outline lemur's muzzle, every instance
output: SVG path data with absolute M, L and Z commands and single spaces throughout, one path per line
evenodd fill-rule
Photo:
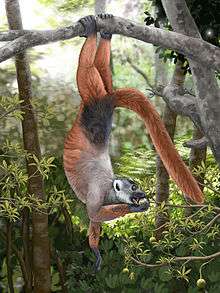
M 144 192 L 140 192 L 140 191 L 138 192 L 134 192 L 131 197 L 131 201 L 136 205 L 140 205 L 148 203 L 149 206 L 149 203 L 145 193 Z

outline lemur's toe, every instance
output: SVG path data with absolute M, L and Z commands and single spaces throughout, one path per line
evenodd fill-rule
M 84 33 L 80 36 L 87 37 L 95 32 L 96 32 L 96 24 L 95 17 L 93 15 L 89 15 L 89 16 L 84 17 L 79 20 L 79 24 L 80 23 L 82 24 L 84 28 Z
M 106 19 L 111 18 L 114 16 L 112 14 L 102 13 L 97 15 L 99 16 L 98 17 L 102 19 Z

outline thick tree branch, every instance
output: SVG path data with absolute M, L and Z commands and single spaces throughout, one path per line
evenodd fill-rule
M 179 88 L 178 86 L 173 84 L 169 84 L 168 86 L 164 87 L 160 86 L 157 90 L 153 90 L 149 89 L 153 94 L 162 97 L 164 100 L 169 106 L 173 111 L 180 115 L 189 117 L 195 125 L 195 126 L 201 130 L 202 130 L 201 120 L 197 110 L 196 103 L 196 97 L 183 91 L 182 93 L 179 92 Z
M 206 137 L 201 137 L 203 138 L 197 139 L 194 140 L 194 139 L 184 143 L 183 146 L 188 148 L 197 149 L 205 149 L 208 145 L 208 141 Z
M 220 50 L 216 47 L 200 39 L 193 38 L 173 32 L 166 31 L 158 28 L 143 26 L 119 17 L 114 17 L 113 20 L 104 20 L 97 18 L 97 30 L 103 29 L 111 32 L 114 34 L 118 34 L 138 39 L 139 40 L 175 50 L 211 68 L 215 68 L 216 70 L 220 70 Z M 69 39 L 77 36 L 83 33 L 83 26 L 79 23 L 74 23 L 73 25 L 55 30 L 39 31 L 18 31 L 4 32 L 0 33 L 0 41 L 12 41 L 0 49 L 0 62 L 9 59 L 17 53 L 31 47 L 61 40 Z
M 168 105 L 169 105 L 172 110 L 179 114 L 184 116 L 188 116 L 193 122 L 198 129 L 202 130 L 201 120 L 197 110 L 196 103 L 196 98 L 193 96 L 184 92 L 184 91 L 180 94 L 178 85 L 172 84 L 169 85 L 163 89 L 162 94 L 163 94 L 163 98 Z

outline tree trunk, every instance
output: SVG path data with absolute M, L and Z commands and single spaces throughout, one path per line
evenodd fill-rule
M 157 175 L 156 198 L 156 203 L 160 203 L 164 201 L 167 202 L 169 198 L 169 176 L 159 156 L 157 156 Z M 173 140 L 175 131 L 177 114 L 169 108 L 170 107 L 166 104 L 164 109 L 163 120 L 166 128 L 172 140 Z M 175 85 L 180 92 L 182 91 L 185 78 L 184 72 L 182 68 L 182 62 L 178 61 L 176 65 L 172 80 L 171 81 L 171 86 Z M 168 214 L 163 213 L 157 213 L 155 221 L 156 225 L 156 238 L 160 240 L 162 232 L 165 230 L 165 225 L 169 218 Z
M 23 101 L 21 105 L 24 112 L 23 116 L 22 125 L 24 148 L 28 153 L 33 154 L 39 159 L 41 158 L 41 154 L 38 136 L 37 124 L 33 108 L 31 102 L 32 95 L 31 82 L 31 75 L 26 53 L 21 53 L 16 56 L 15 61 L 19 94 L 19 98 Z M 33 249 L 33 264 L 34 286 L 34 292 L 39 293 L 47 293 L 51 292 L 50 265 L 50 257 L 48 231 L 48 216 L 44 213 L 34 211 L 32 215 L 33 237 L 32 241 Z M 35 195 L 37 199 L 44 201 L 46 200 L 43 187 L 43 178 L 35 166 L 29 164 L 33 162 L 32 158 L 27 161 L 27 170 L 29 178 L 28 181 L 28 192 Z M 6 0 L 6 9 L 9 26 L 10 29 L 15 30 L 23 30 L 19 4 L 18 0 Z M 31 262 L 29 256 L 30 254 L 28 250 L 25 260 L 25 264 L 28 271 L 29 279 L 31 278 Z M 31 292 L 32 280 L 26 284 L 26 292 Z M 26 227 L 25 231 L 28 231 L 28 227 Z M 25 238 L 27 239 L 27 234 Z
M 207 147 L 203 147 L 205 148 L 198 148 L 200 149 L 192 148 L 191 147 L 190 156 L 190 166 L 191 170 L 200 166 L 203 161 L 204 163 L 206 159 Z M 205 173 L 203 173 L 196 176 L 195 175 L 195 179 L 199 182 L 197 183 L 202 183 L 199 185 L 201 190 L 205 189 L 204 188 L 204 185 L 203 187 L 204 181 Z M 203 135 L 200 130 L 199 131 L 196 127 L 194 130 L 193 137 L 194 140 L 199 139 L 203 137 Z M 185 210 L 185 214 L 186 216 L 190 216 L 192 214 L 193 210 L 192 208 L 189 208 Z M 192 204 L 194 203 L 187 198 L 186 199 L 186 200 L 188 204 Z
M 11 260 L 12 256 L 12 223 L 8 220 L 7 219 L 6 228 L 6 238 L 7 236 L 6 245 L 6 260 L 7 272 L 7 276 L 9 291 L 10 293 L 14 293 L 13 276 L 13 272 Z
M 220 166 L 220 97 L 219 88 L 215 76 L 214 70 L 207 67 L 191 59 L 189 59 L 190 66 L 192 70 L 193 76 L 196 92 L 197 109 L 200 116 L 202 126 L 205 134 L 208 139 L 214 155 L 216 160 Z M 172 1 L 166 0 L 162 0 L 163 6 L 174 31 L 184 34 L 191 37 L 197 38 L 201 38 L 200 34 L 194 20 L 190 14 L 189 10 L 184 0 L 176 0 Z
M 203 162 L 207 159 L 206 158 L 207 147 L 205 147 L 200 149 L 192 148 L 190 154 L 190 166 L 192 170 L 197 167 Z M 198 182 L 201 183 L 200 187 L 202 191 L 203 189 L 204 179 L 204 175 L 206 174 L 201 174 L 195 177 Z M 203 134 L 197 129 L 195 129 L 193 135 L 193 139 L 199 139 L 203 137 Z

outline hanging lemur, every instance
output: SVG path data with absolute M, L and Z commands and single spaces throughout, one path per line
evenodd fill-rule
M 111 220 L 133 212 L 141 212 L 147 210 L 149 205 L 144 192 L 139 189 L 131 180 L 123 178 L 115 178 L 113 172 L 108 149 L 110 131 L 111 131 L 113 111 L 117 107 L 121 107 L 129 109 L 135 112 L 142 118 L 151 137 L 153 143 L 157 152 L 160 156 L 169 174 L 185 195 L 197 203 L 203 202 L 203 195 L 196 181 L 182 160 L 171 140 L 159 115 L 149 100 L 139 91 L 133 88 L 113 89 L 110 65 L 110 50 L 111 34 L 104 31 L 100 32 L 101 38 L 97 49 L 96 26 L 95 16 L 88 16 L 78 20 L 84 26 L 84 35 L 86 39 L 80 54 L 77 75 L 77 83 L 79 92 L 82 99 L 78 115 L 65 141 L 64 152 L 64 165 L 65 173 L 72 188 L 77 196 L 86 206 L 90 221 L 89 234 L 89 243 L 96 256 L 96 270 L 100 268 L 101 257 L 98 248 L 101 222 Z M 101 18 L 111 18 L 114 16 L 107 14 L 102 14 L 97 16 Z

